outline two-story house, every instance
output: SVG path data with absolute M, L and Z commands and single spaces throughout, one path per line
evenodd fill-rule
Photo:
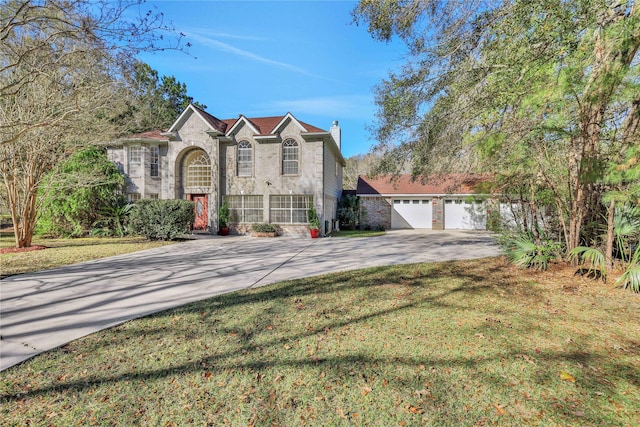
M 214 232 L 218 229 L 217 215 L 220 205 L 226 201 L 231 213 L 231 228 L 243 233 L 251 223 L 274 223 L 280 225 L 286 234 L 299 234 L 308 227 L 307 209 L 312 203 L 320 215 L 322 232 L 326 233 L 336 217 L 337 203 L 342 191 L 342 177 L 345 161 L 341 153 L 341 131 L 336 120 L 328 131 L 297 120 L 290 112 L 282 116 L 249 118 L 242 115 L 237 118 L 222 120 L 190 104 L 166 132 L 150 131 L 120 140 L 108 149 L 108 155 L 128 177 L 128 196 L 131 202 L 142 198 L 159 199 L 187 199 L 195 202 L 196 218 L 194 229 Z

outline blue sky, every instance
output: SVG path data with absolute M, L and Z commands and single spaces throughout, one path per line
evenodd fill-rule
M 173 75 L 187 86 L 189 95 L 207 107 L 207 111 L 220 119 L 233 118 L 241 114 L 250 117 L 283 115 L 290 111 L 297 119 L 328 130 L 334 120 L 338 120 L 342 129 L 342 150 L 345 157 L 366 153 L 374 142 L 366 126 L 374 123 L 376 110 L 372 88 L 392 70 L 397 70 L 403 62 L 404 47 L 399 41 L 388 44 L 373 40 L 364 26 L 352 24 L 351 12 L 357 1 L 215 1 L 204 1 L 149 1 L 149 5 L 157 7 L 191 43 L 190 56 L 177 52 L 163 52 L 142 55 L 140 59 L 146 62 L 161 75 Z

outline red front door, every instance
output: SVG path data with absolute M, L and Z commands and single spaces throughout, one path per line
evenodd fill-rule
M 193 194 L 188 197 L 195 203 L 195 213 L 194 230 L 207 230 L 208 226 L 208 195 L 195 195 Z

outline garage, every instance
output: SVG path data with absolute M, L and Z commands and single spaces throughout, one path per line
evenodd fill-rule
M 476 230 L 482 230 L 486 229 L 486 211 L 483 201 L 473 201 L 469 199 L 457 198 L 459 199 L 445 199 L 444 204 L 444 229 L 451 229 Z
M 430 199 L 418 198 L 394 198 L 392 205 L 392 209 L 391 228 L 396 229 L 432 229 L 432 205 Z

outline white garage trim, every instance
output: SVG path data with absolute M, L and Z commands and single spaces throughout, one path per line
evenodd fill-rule
M 431 199 L 413 197 L 411 198 L 394 198 L 392 201 L 392 209 L 391 228 L 396 229 L 432 229 L 432 206 Z
M 449 198 L 444 200 L 444 229 L 451 229 L 476 230 L 482 230 L 486 229 L 487 221 L 486 211 L 484 203 L 478 200 L 474 201 L 468 198 Z

